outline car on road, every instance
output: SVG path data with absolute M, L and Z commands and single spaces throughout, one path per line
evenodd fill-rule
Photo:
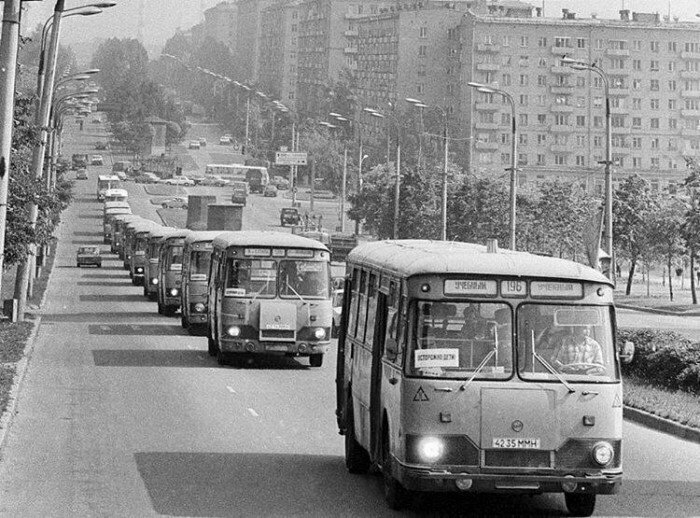
M 86 180 L 88 179 L 88 175 L 86 169 L 78 169 L 76 172 L 76 180 Z
M 200 149 L 200 142 L 197 140 L 193 140 L 189 142 L 188 148 L 191 149 Z
M 288 179 L 281 176 L 274 176 L 271 182 L 269 182 L 276 186 L 278 190 L 287 190 L 289 187 L 289 181 Z
M 177 198 L 168 199 L 161 203 L 162 208 L 177 209 L 187 209 L 188 207 L 187 199 L 185 198 L 175 197 Z
M 202 137 L 201 136 L 198 140 L 200 147 L 206 147 L 207 143 L 207 142 L 206 138 Z
M 102 265 L 101 251 L 99 246 L 83 246 L 78 249 L 76 256 L 76 266 L 78 267 L 90 265 L 93 265 L 97 267 L 101 267 Z
M 206 177 L 201 177 L 194 179 L 196 185 L 205 186 L 219 186 L 219 187 L 228 185 L 229 181 L 220 177 L 204 176 Z
M 90 121 L 94 124 L 101 124 L 102 122 L 101 118 L 99 117 L 95 117 Z
M 222 145 L 230 145 L 232 144 L 232 140 L 230 137 L 226 136 L 221 136 L 219 140 L 219 144 Z
M 278 193 L 278 190 L 276 186 L 272 184 L 268 184 L 265 188 L 263 192 L 263 196 L 266 197 L 277 197 Z
M 95 154 L 91 156 L 90 161 L 91 165 L 103 165 L 104 161 L 102 155 L 96 154 Z
M 281 209 L 280 214 L 280 226 L 293 225 L 298 225 L 301 219 L 298 209 L 294 207 L 287 207 Z
M 196 185 L 194 181 L 184 176 L 176 176 L 178 177 L 169 178 L 163 181 L 163 183 L 170 185 L 192 186 Z

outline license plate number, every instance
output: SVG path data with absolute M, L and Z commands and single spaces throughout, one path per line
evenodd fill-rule
M 288 350 L 288 346 L 282 345 L 269 345 L 271 346 L 266 346 L 266 349 L 269 351 L 286 351 Z
M 540 449 L 540 438 L 492 438 L 492 448 L 509 449 Z

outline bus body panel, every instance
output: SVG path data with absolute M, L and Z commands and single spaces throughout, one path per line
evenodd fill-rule
M 197 258 L 199 253 L 210 258 L 213 250 L 212 241 L 220 232 L 216 231 L 193 231 L 185 238 L 183 246 L 181 297 L 181 310 L 183 317 L 183 322 L 187 324 L 202 325 L 206 324 L 208 304 L 209 261 L 198 267 L 193 263 L 193 259 Z
M 120 185 L 120 179 L 115 175 L 99 175 L 97 181 L 97 197 L 98 201 L 103 201 L 105 198 L 105 194 L 107 190 L 112 189 L 118 189 Z
M 161 242 L 158 263 L 158 279 L 157 290 L 158 304 L 163 307 L 165 311 L 174 312 L 180 307 L 181 301 L 182 269 L 182 248 L 188 231 L 176 231 L 163 237 Z

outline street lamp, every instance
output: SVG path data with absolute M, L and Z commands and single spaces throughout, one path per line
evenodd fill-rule
M 420 125 L 418 137 L 418 164 L 417 168 L 420 173 L 422 158 L 422 145 L 423 123 L 423 109 L 429 107 L 420 100 L 413 98 L 405 98 L 405 101 L 412 105 L 414 107 L 419 109 L 419 113 Z
M 510 226 L 509 230 L 510 240 L 510 250 L 516 250 L 516 215 L 517 193 L 517 127 L 515 101 L 511 94 L 501 89 L 480 83 L 474 82 L 468 82 L 467 85 L 482 93 L 497 94 L 501 95 L 509 103 L 511 110 L 511 166 L 506 170 L 510 170 Z
M 593 72 L 599 75 L 602 79 L 604 85 L 605 107 L 606 135 L 606 156 L 604 161 L 602 161 L 605 167 L 605 199 L 604 203 L 605 207 L 605 250 L 611 259 L 611 264 L 608 270 L 608 277 L 614 284 L 615 280 L 615 269 L 613 265 L 613 209 L 612 163 L 611 146 L 612 141 L 611 124 L 610 87 L 610 82 L 608 74 L 595 63 L 589 63 L 566 57 L 562 57 L 561 62 L 575 70 L 585 70 Z
M 347 133 L 345 138 L 343 139 L 344 149 L 343 170 L 341 184 L 340 207 L 340 232 L 345 233 L 345 207 L 347 183 L 347 160 L 348 156 L 347 137 Z M 336 112 L 332 112 L 328 114 L 340 123 L 346 124 L 350 127 L 352 127 L 352 122 L 346 117 Z

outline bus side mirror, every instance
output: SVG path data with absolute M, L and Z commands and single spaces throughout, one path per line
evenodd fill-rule
M 634 357 L 635 350 L 635 346 L 632 341 L 625 342 L 620 351 L 619 354 L 620 361 L 624 364 L 630 364 Z

